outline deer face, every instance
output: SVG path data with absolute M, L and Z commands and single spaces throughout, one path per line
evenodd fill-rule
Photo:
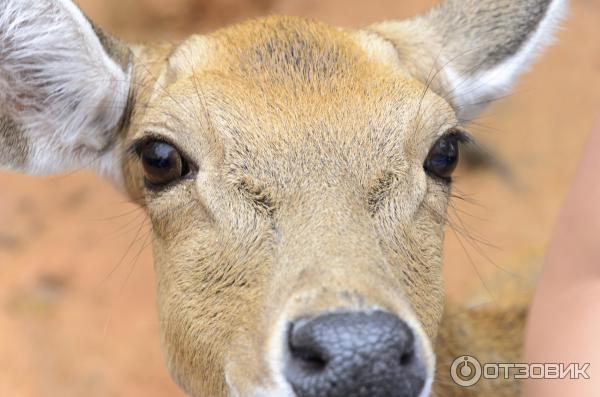
M 465 69 L 463 61 L 448 66 L 451 55 L 434 31 L 448 16 L 439 9 L 423 20 L 378 25 L 363 31 L 342 30 L 299 19 L 275 18 L 253 21 L 201 37 L 193 37 L 175 47 L 124 47 L 92 26 L 69 1 L 14 1 L 0 5 L 0 84 L 8 88 L 0 99 L 3 117 L 0 130 L 0 164 L 30 173 L 75 167 L 91 161 L 145 208 L 151 221 L 162 337 L 168 364 L 176 382 L 191 395 L 428 396 L 434 377 L 434 343 L 443 310 L 441 254 L 445 213 L 451 189 L 451 173 L 457 163 L 461 123 L 514 78 L 516 69 L 501 82 L 496 68 L 525 56 L 529 40 L 557 12 L 560 2 L 532 1 L 506 11 L 506 19 L 520 26 L 516 13 L 535 3 L 540 13 L 530 16 L 528 35 L 500 32 L 479 54 L 487 62 Z M 39 47 L 34 30 L 52 28 L 82 43 L 72 48 L 57 39 Z M 479 6 L 483 18 L 496 15 L 487 1 Z M 456 49 L 462 36 L 457 28 L 447 35 Z M 514 51 L 501 52 L 495 46 L 513 44 Z M 446 7 L 452 11 L 459 6 L 452 1 Z M 477 86 L 465 91 L 464 81 Z M 70 75 L 57 72 L 71 66 Z
M 439 141 L 455 144 L 455 114 L 444 100 L 384 59 L 368 56 L 352 34 L 302 20 L 274 18 L 190 40 L 176 50 L 145 111 L 134 117 L 129 138 L 134 144 L 125 172 L 133 197 L 142 197 L 153 224 L 156 264 L 159 282 L 159 303 L 165 343 L 173 372 L 188 391 L 203 390 L 207 380 L 215 382 L 224 370 L 231 387 L 248 396 L 257 385 L 267 390 L 291 378 L 311 377 L 301 353 L 316 355 L 315 359 L 334 362 L 338 358 L 327 341 L 312 341 L 310 346 L 294 346 L 294 333 L 300 321 L 318 321 L 331 313 L 366 316 L 366 326 L 378 330 L 376 312 L 389 313 L 391 331 L 401 327 L 411 341 L 391 342 L 399 372 L 402 355 L 413 375 L 402 379 L 420 391 L 432 374 L 434 361 L 431 346 L 442 311 L 441 252 L 444 214 L 450 188 L 448 180 L 424 170 L 429 151 Z M 152 168 L 158 150 L 166 150 L 177 158 L 160 171 Z M 176 177 L 158 185 L 152 182 L 155 173 L 168 173 L 172 164 Z M 200 46 L 206 47 L 201 60 L 187 56 Z M 333 377 L 324 370 L 313 379 Z M 215 373 L 215 379 L 197 375 Z

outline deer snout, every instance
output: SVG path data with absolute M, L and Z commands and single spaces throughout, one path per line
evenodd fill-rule
M 286 378 L 298 397 L 342 396 L 363 397 L 418 397 L 424 388 L 427 377 L 426 365 L 422 362 L 414 333 L 406 323 L 395 315 L 382 311 L 354 312 L 332 313 L 297 321 L 290 326 L 288 341 L 289 353 L 285 371 Z

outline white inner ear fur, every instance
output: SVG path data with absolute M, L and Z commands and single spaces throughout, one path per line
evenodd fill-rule
M 509 91 L 517 77 L 526 71 L 528 67 L 547 45 L 552 43 L 554 36 L 554 32 L 566 15 L 568 0 L 554 0 L 550 5 L 546 15 L 537 28 L 531 35 L 529 39 L 514 56 L 507 59 L 490 70 L 480 71 L 471 76 L 464 76 L 455 71 L 450 60 L 442 61 L 445 78 L 450 87 L 449 91 L 454 103 L 458 106 L 457 113 L 462 122 L 471 120 L 493 100 Z
M 25 167 L 21 167 L 20 171 L 36 174 L 58 172 L 83 167 L 94 168 L 118 180 L 118 166 L 113 163 L 113 154 L 107 148 L 111 145 L 115 128 L 120 122 L 128 100 L 131 72 L 123 70 L 109 57 L 89 22 L 71 0 L 1 0 L 0 5 L 0 113 L 7 115 L 19 124 L 26 137 L 29 153 Z

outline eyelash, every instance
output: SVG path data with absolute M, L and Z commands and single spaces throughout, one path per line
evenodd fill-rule
M 443 137 L 454 137 L 457 141 L 458 143 L 463 144 L 476 144 L 476 141 L 472 135 L 461 129 L 455 128 L 450 130 L 437 139 L 439 139 Z

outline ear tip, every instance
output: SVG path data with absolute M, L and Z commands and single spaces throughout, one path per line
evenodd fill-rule
M 569 0 L 527 0 L 515 6 L 514 13 L 506 12 L 504 24 L 508 26 L 514 25 L 516 28 L 506 30 L 498 29 L 491 41 L 482 36 L 481 43 L 491 42 L 503 51 L 491 47 L 475 52 L 473 56 L 452 58 L 443 66 L 446 85 L 460 118 L 464 120 L 471 119 L 490 103 L 504 95 L 510 90 L 519 76 L 525 73 L 546 48 L 555 41 L 557 32 L 561 27 L 568 14 Z M 531 20 L 536 20 L 535 15 L 532 10 L 535 4 L 543 12 L 542 16 L 537 17 L 537 23 L 533 24 L 528 20 L 523 21 L 523 15 L 518 10 L 532 13 Z M 511 51 L 506 51 L 506 42 L 511 42 L 513 47 Z M 494 0 L 483 0 L 491 5 Z

